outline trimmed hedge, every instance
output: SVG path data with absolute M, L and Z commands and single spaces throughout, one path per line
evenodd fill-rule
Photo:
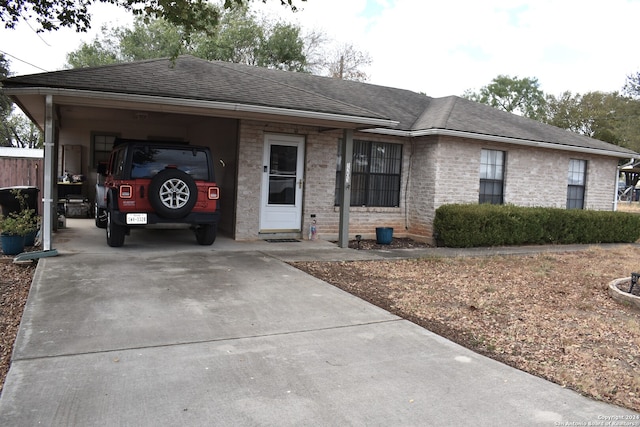
M 532 208 L 507 205 L 473 204 L 444 205 L 437 209 L 434 221 L 434 237 L 438 246 L 453 247 L 477 247 L 542 244 L 632 243 L 640 239 L 640 215 L 620 212 L 549 208 L 536 207 Z

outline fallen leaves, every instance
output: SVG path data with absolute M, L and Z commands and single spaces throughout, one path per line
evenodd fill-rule
M 28 296 L 33 274 L 36 264 L 14 264 L 0 259 L 0 394 L 10 365 L 14 341 L 17 334 L 23 311 Z

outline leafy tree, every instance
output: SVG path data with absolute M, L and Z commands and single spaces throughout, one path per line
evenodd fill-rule
M 465 91 L 462 97 L 478 102 L 509 112 L 522 115 L 533 119 L 540 120 L 544 119 L 545 115 L 545 106 L 546 102 L 544 93 L 539 87 L 538 78 L 522 78 L 499 75 L 488 85 L 481 88 L 479 92 L 474 92 L 470 90 Z
M 558 97 L 546 95 L 539 89 L 537 79 L 532 78 L 521 79 L 500 75 L 478 92 L 466 91 L 463 96 L 469 99 L 487 104 L 510 112 L 514 112 L 570 131 L 629 148 L 635 151 L 640 151 L 640 83 L 640 72 L 635 76 L 630 76 L 624 90 L 629 95 L 635 94 L 637 99 L 614 92 L 589 92 L 582 95 L 566 91 Z
M 12 107 L 12 103 L 8 96 L 1 92 L 0 93 L 0 117 L 3 117 L 9 113 Z M 9 61 L 4 54 L 0 52 L 0 80 L 4 79 L 10 75 L 9 66 Z
M 8 96 L 7 96 L 2 92 L 0 92 L 0 146 L 11 146 L 12 136 L 12 132 L 8 122 L 8 118 L 11 113 L 13 108 L 13 104 Z M 0 53 L 0 81 L 10 75 L 9 68 L 9 63 L 4 54 Z
M 188 49 L 188 42 L 185 41 L 185 33 L 178 27 L 173 25 L 162 19 L 157 19 L 146 22 L 140 19 L 136 20 L 132 29 L 128 28 L 119 28 L 114 30 L 114 38 L 119 41 L 117 45 L 114 42 L 114 50 L 119 51 L 119 55 L 122 61 L 131 61 L 153 59 L 160 57 L 169 57 L 174 58 L 183 53 Z
M 14 28 L 21 19 L 34 19 L 38 25 L 37 31 L 47 31 L 56 30 L 62 27 L 74 28 L 77 32 L 86 32 L 90 27 L 91 16 L 87 9 L 94 3 L 111 3 L 146 19 L 161 18 L 172 24 L 183 28 L 188 35 L 192 32 L 205 30 L 214 27 L 219 18 L 218 10 L 205 0 L 82 0 L 78 1 L 66 0 L 5 0 L 0 3 L 0 19 L 4 24 L 6 28 Z M 224 8 L 228 9 L 238 5 L 245 5 L 253 0 L 224 0 Z M 293 0 L 280 0 L 281 5 L 290 7 L 293 11 L 297 10 Z M 260 0 L 265 4 L 268 0 Z M 302 2 L 307 0 L 298 0 Z
M 278 23 L 271 29 L 269 37 L 263 38 L 257 51 L 257 65 L 259 66 L 299 72 L 306 71 L 306 59 L 304 55 L 304 43 L 300 36 L 300 28 L 288 24 Z
M 194 38 L 193 55 L 210 60 L 218 60 L 251 65 L 257 65 L 257 51 L 264 40 L 267 29 L 259 23 L 255 15 L 246 8 L 236 8 L 225 13 L 214 33 L 202 33 Z
M 292 25 L 280 23 L 273 24 L 267 21 L 261 21 L 245 7 L 239 7 L 223 12 L 216 28 L 194 33 L 187 39 L 182 29 L 161 19 L 147 21 L 137 18 L 132 28 L 123 27 L 110 30 L 103 27 L 101 37 L 96 37 L 92 43 L 84 43 L 76 50 L 67 55 L 67 66 L 74 68 L 164 57 L 174 58 L 183 53 L 189 53 L 208 60 L 219 60 L 296 71 L 305 71 L 304 42 L 300 36 L 300 29 Z
M 19 111 L 15 111 L 6 119 L 6 129 L 10 132 L 6 135 L 8 136 L 7 146 L 11 146 L 25 148 L 43 148 L 43 135 L 34 123 Z
M 637 119 L 640 112 L 640 101 L 623 96 L 616 92 L 609 93 L 601 92 L 590 92 L 583 94 L 573 94 L 567 91 L 557 98 L 553 96 L 547 96 L 547 117 L 545 121 L 550 124 L 591 137 L 635 150 L 640 149 L 640 124 Z
M 80 68 L 111 64 L 123 61 L 119 46 L 117 43 L 117 39 L 114 31 L 110 31 L 105 25 L 101 27 L 103 38 L 96 37 L 91 43 L 83 42 L 78 49 L 67 54 L 66 58 L 67 62 L 67 68 Z
M 10 98 L 0 91 L 0 146 L 12 146 L 30 148 L 42 147 L 42 136 L 37 127 L 23 114 L 14 110 L 14 105 Z M 0 80 L 10 76 L 10 63 L 2 53 L 0 53 Z

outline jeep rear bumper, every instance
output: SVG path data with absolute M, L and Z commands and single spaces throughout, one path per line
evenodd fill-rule
M 127 222 L 127 214 L 131 214 L 138 215 L 142 213 L 138 212 L 127 212 L 115 211 L 112 215 L 112 221 L 119 225 L 130 227 L 135 227 L 156 224 L 182 224 L 201 225 L 210 224 L 214 225 L 218 223 L 219 219 L 219 212 L 212 213 L 196 212 L 192 212 L 183 218 L 175 219 L 169 219 L 161 217 L 154 213 L 146 213 L 146 222 L 134 222 L 136 223 Z

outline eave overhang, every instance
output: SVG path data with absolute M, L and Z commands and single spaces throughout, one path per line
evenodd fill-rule
M 17 101 L 22 106 L 19 100 L 21 96 L 40 96 L 53 95 L 55 104 L 94 107 L 106 107 L 125 109 L 144 109 L 148 111 L 171 112 L 200 115 L 275 121 L 300 124 L 309 124 L 347 128 L 378 127 L 394 127 L 398 125 L 398 121 L 382 118 L 359 116 L 294 109 L 230 102 L 190 99 L 145 95 L 45 87 L 4 87 L 3 92 Z
M 490 142 L 504 143 L 531 147 L 567 151 L 586 154 L 592 154 L 625 159 L 640 159 L 640 153 L 628 153 L 602 149 L 576 146 L 572 145 L 542 141 L 529 140 L 517 138 L 462 131 L 446 129 L 436 128 L 421 130 L 405 130 L 376 128 L 372 129 L 361 130 L 365 132 L 386 135 L 410 138 L 415 138 L 427 136 L 446 136 L 479 140 Z

